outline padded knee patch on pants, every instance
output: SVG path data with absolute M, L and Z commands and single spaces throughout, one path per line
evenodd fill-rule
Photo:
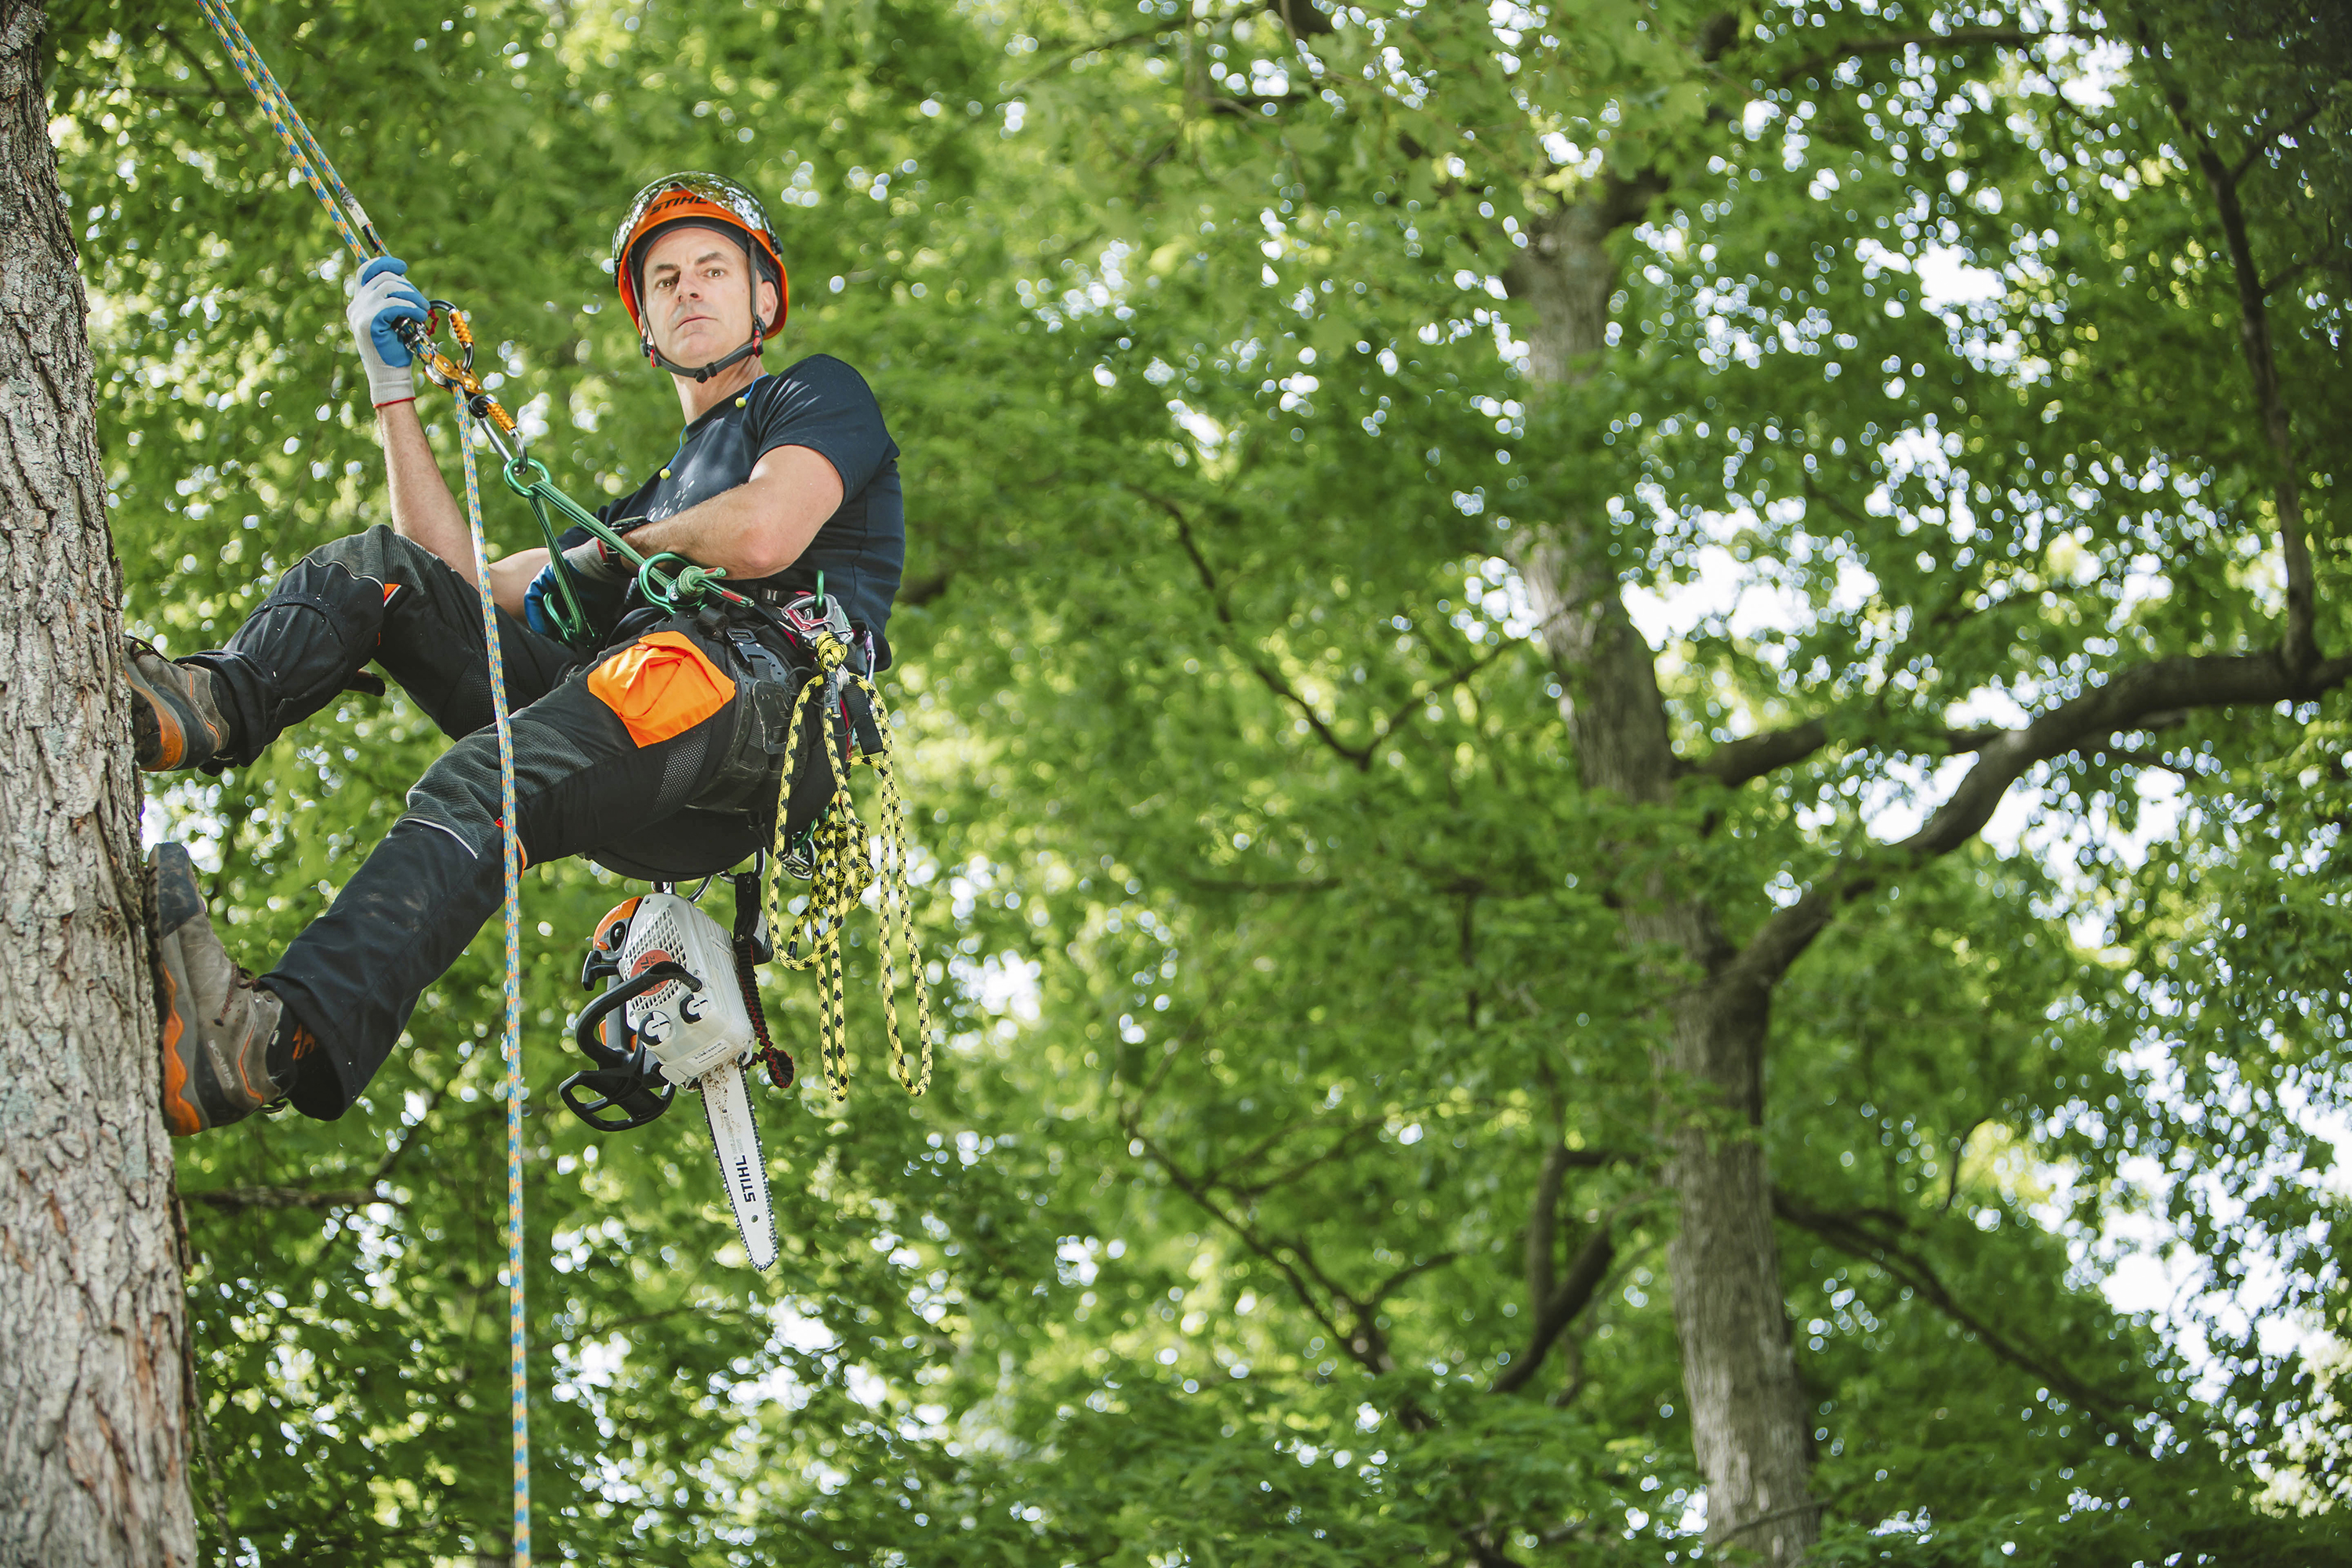
M 229 689 L 236 749 L 218 759 L 226 766 L 250 763 L 279 732 L 328 705 L 373 657 L 388 598 L 383 583 L 355 574 L 322 550 L 289 571 L 254 616 L 220 652 L 197 656 L 196 660 L 219 675 Z

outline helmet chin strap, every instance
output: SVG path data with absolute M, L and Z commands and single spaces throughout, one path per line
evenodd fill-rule
M 698 384 L 706 382 L 738 363 L 761 352 L 763 341 L 762 334 L 755 331 L 751 340 L 737 349 L 698 368 L 680 365 L 667 358 L 647 339 L 643 343 L 647 358 L 653 365 L 672 374 L 689 378 Z

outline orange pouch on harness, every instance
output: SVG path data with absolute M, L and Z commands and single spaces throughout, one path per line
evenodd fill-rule
M 710 717 L 734 698 L 737 684 L 688 639 L 677 632 L 658 632 L 642 637 L 625 651 L 599 666 L 586 679 L 589 691 L 620 717 L 635 744 L 644 748 L 677 736 Z

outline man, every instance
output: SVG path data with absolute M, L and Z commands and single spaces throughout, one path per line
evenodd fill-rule
M 452 963 L 502 899 L 499 758 L 468 527 L 427 446 L 399 322 L 425 321 L 427 309 L 396 258 L 366 266 L 349 313 L 381 424 L 393 522 L 324 546 L 290 570 L 226 647 L 173 661 L 136 642 L 128 655 L 139 764 L 150 770 L 242 765 L 376 665 L 456 742 L 411 790 L 404 816 L 319 919 L 257 979 L 234 963 L 211 927 L 186 850 L 174 843 L 157 847 L 167 1122 L 177 1136 L 237 1121 L 282 1098 L 312 1117 L 340 1117 L 393 1049 L 421 992 Z M 730 588 L 772 604 L 821 584 L 850 616 L 861 668 L 887 665 L 887 621 L 904 563 L 904 517 L 894 446 L 866 382 L 841 361 L 815 355 L 768 376 L 760 356 L 789 310 L 788 278 L 761 206 L 746 189 L 717 176 L 681 173 L 646 186 L 614 235 L 615 280 L 650 364 L 671 374 L 685 424 L 675 456 L 633 494 L 599 514 L 645 555 L 671 551 L 727 574 Z M 733 866 L 770 842 L 782 759 L 772 702 L 754 702 L 753 685 L 780 640 L 753 616 L 673 616 L 639 597 L 629 569 L 579 529 L 561 542 L 595 634 L 576 649 L 555 636 L 556 570 L 544 548 L 510 554 L 490 566 L 511 719 L 520 843 L 527 865 L 580 854 L 629 875 L 679 880 Z

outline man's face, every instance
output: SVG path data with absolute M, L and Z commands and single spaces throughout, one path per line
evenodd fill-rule
M 667 359 L 687 365 L 705 363 L 741 346 L 751 337 L 754 299 L 749 258 L 739 240 L 719 229 L 692 226 L 672 229 L 655 238 L 644 256 L 642 312 L 646 334 Z M 776 286 L 762 281 L 756 291 L 762 320 L 772 321 L 777 303 Z

